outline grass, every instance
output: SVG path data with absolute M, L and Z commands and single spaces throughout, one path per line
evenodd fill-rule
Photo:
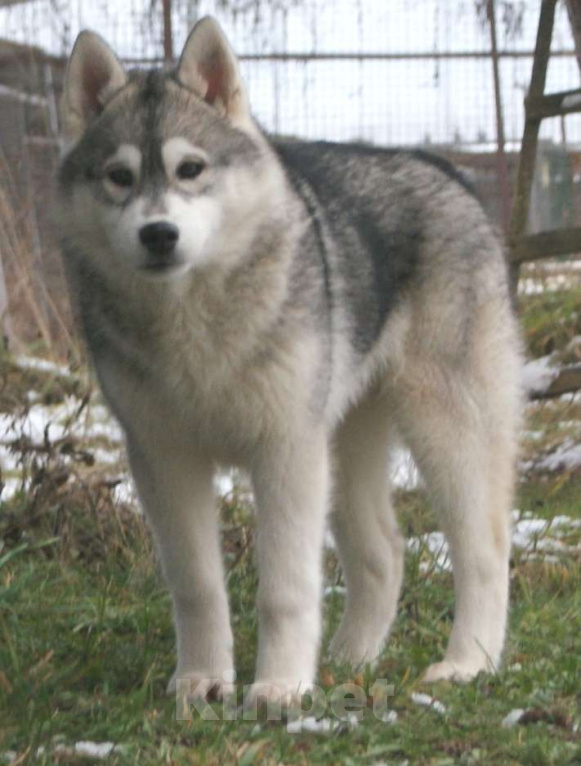
M 50 754 L 55 745 L 83 740 L 122 742 L 124 751 L 111 757 L 113 763 L 251 764 L 307 763 L 346 764 L 406 761 L 421 764 L 469 763 L 564 764 L 581 757 L 573 730 L 579 702 L 578 658 L 581 653 L 581 572 L 577 561 L 564 559 L 555 565 L 515 558 L 512 569 L 512 604 L 510 637 L 504 669 L 496 677 L 483 677 L 464 688 L 442 683 L 430 690 L 448 709 L 444 716 L 411 703 L 410 694 L 421 689 L 417 679 L 422 669 L 442 651 L 451 625 L 452 605 L 451 577 L 446 574 L 427 576 L 420 571 L 417 557 L 408 556 L 405 587 L 398 621 L 376 676 L 396 685 L 389 707 L 399 714 L 394 726 L 379 722 L 368 709 L 360 727 L 332 736 L 312 734 L 291 735 L 280 724 L 258 730 L 252 722 L 177 721 L 175 701 L 165 695 L 165 684 L 173 669 L 174 651 L 169 599 L 157 571 L 148 535 L 139 518 L 122 520 L 113 546 L 88 545 L 87 525 L 92 524 L 95 539 L 102 534 L 97 519 L 88 522 L 80 507 L 70 504 L 69 539 L 76 541 L 73 551 L 42 528 L 0 556 L 0 705 L 4 711 L 0 725 L 1 750 L 16 750 L 26 763 L 41 745 L 49 748 L 35 763 L 77 762 L 73 756 Z M 253 607 L 256 579 L 250 548 L 231 541 L 251 537 L 252 523 L 242 509 L 225 508 L 228 583 L 234 615 L 240 681 L 250 683 L 256 643 L 256 619 Z M 576 510 L 572 498 L 581 488 L 577 481 L 551 495 L 550 488 L 529 483 L 523 490 L 527 506 L 544 507 L 548 514 Z M 500 722 L 513 708 L 527 708 L 531 721 L 525 726 L 503 729 Z M 327 686 L 355 679 L 323 659 L 321 675 Z M 333 594 L 326 602 L 326 626 L 336 625 L 343 598 Z M 331 584 L 338 580 L 337 564 L 329 553 L 326 577 Z
M 516 549 L 511 563 L 511 616 L 505 663 L 496 676 L 482 676 L 464 687 L 443 682 L 426 689 L 418 682 L 423 669 L 443 652 L 451 626 L 453 603 L 451 575 L 420 568 L 421 554 L 409 554 L 398 620 L 375 674 L 357 676 L 329 662 L 324 649 L 340 615 L 344 596 L 334 592 L 325 599 L 325 639 L 318 682 L 328 691 L 341 682 L 354 681 L 368 690 L 374 678 L 384 678 L 395 687 L 388 706 L 398 714 L 395 724 L 379 722 L 368 706 L 358 727 L 344 726 L 331 735 L 320 733 L 289 734 L 283 724 L 230 721 L 176 720 L 176 702 L 164 693 L 176 659 L 169 598 L 158 571 L 150 535 L 141 518 L 114 501 L 113 484 L 97 469 L 88 471 L 81 447 L 65 460 L 60 444 L 41 453 L 23 452 L 31 485 L 0 508 L 0 752 L 15 751 L 17 764 L 87 763 L 87 758 L 71 750 L 75 741 L 116 742 L 121 748 L 107 758 L 111 764 L 266 764 L 489 764 L 581 764 L 579 733 L 581 630 L 581 572 L 579 553 L 572 550 L 549 560 L 527 558 Z M 253 517 L 243 497 L 231 496 L 222 504 L 223 538 L 240 684 L 251 682 L 256 650 L 256 617 L 254 602 L 257 579 L 252 557 Z M 516 506 L 548 520 L 560 515 L 581 519 L 581 472 L 555 474 L 530 472 L 520 485 Z M 555 303 L 554 294 L 527 299 L 524 320 L 529 345 L 537 354 L 564 348 L 578 331 L 572 297 Z M 85 392 L 65 380 L 53 380 L 37 371 L 20 372 L 4 359 L 0 410 L 7 413 L 26 406 L 25 392 L 33 387 L 49 402 Z M 578 404 L 565 401 L 531 407 L 528 429 L 541 433 L 541 449 L 552 449 L 564 419 L 573 431 L 581 420 Z M 399 492 L 396 500 L 405 534 L 415 535 L 435 529 L 435 520 L 421 492 Z M 412 693 L 426 690 L 446 706 L 445 714 L 413 703 Z M 326 553 L 326 584 L 341 584 L 341 574 L 333 552 Z M 500 724 L 515 707 L 528 711 L 520 724 L 507 729 Z M 566 533 L 569 545 L 580 545 L 578 526 Z M 72 472 L 77 481 L 65 481 L 62 471 Z
M 565 290 L 543 292 L 537 295 L 532 295 L 521 298 L 521 314 L 527 349 L 530 356 L 537 358 L 557 351 L 564 362 L 579 362 L 581 357 L 581 347 L 572 348 L 570 344 L 573 338 L 581 336 L 581 286 L 572 286 Z

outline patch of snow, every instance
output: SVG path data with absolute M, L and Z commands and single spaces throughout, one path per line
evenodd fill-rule
M 20 466 L 20 460 L 17 454 L 16 454 L 5 444 L 0 443 L 0 464 L 4 473 L 18 470 Z
M 561 515 L 549 520 L 534 517 L 529 511 L 522 514 L 518 511 L 512 511 L 513 524 L 512 531 L 512 541 L 514 546 L 522 550 L 532 558 L 536 552 L 543 552 L 542 560 L 555 563 L 559 560 L 557 556 L 551 554 L 574 552 L 580 550 L 579 546 L 569 545 L 559 539 L 574 529 L 581 527 L 581 520 L 573 519 L 567 516 Z
M 581 258 L 577 258 L 564 261 L 553 261 L 549 260 L 543 261 L 542 265 L 539 264 L 535 269 L 537 271 L 551 271 L 568 272 L 581 271 Z
M 535 295 L 542 294 L 546 292 L 555 292 L 561 290 L 565 290 L 578 284 L 578 277 L 562 274 L 557 274 L 552 276 L 530 277 L 525 277 L 519 281 L 518 293 L 522 295 Z
M 526 402 L 525 407 L 530 411 L 535 411 L 540 407 L 550 409 L 562 409 L 564 404 L 565 406 L 570 407 L 574 405 L 581 404 L 581 391 L 571 393 L 566 393 L 559 396 L 544 400 L 542 402 L 534 401 L 530 401 Z
M 81 399 L 69 395 L 61 403 L 50 405 L 41 404 L 38 392 L 30 392 L 27 396 L 30 406 L 26 412 L 13 414 L 0 413 L 0 462 L 4 475 L 4 486 L 1 497 L 5 501 L 11 498 L 22 487 L 22 479 L 16 475 L 21 470 L 20 457 L 10 449 L 10 443 L 23 437 L 38 447 L 42 447 L 47 439 L 54 442 L 70 436 L 82 439 L 103 439 L 109 442 L 107 446 L 87 446 L 97 463 L 113 467 L 124 462 L 121 448 L 124 440 L 122 430 L 107 408 L 99 402 L 91 402 L 83 410 Z M 62 375 L 71 375 L 66 367 L 32 357 L 18 357 L 16 361 L 21 366 Z M 116 488 L 115 493 L 118 502 L 135 503 L 135 493 L 129 479 L 122 475 L 123 483 Z M 68 455 L 62 455 L 65 462 L 72 460 Z
M 420 553 L 426 549 L 432 557 L 432 562 L 421 561 L 420 565 L 420 570 L 425 572 L 432 568 L 441 571 L 451 571 L 451 561 L 449 555 L 449 547 L 444 535 L 440 532 L 434 532 L 407 539 L 407 545 L 408 549 L 415 553 Z
M 29 439 L 35 444 L 43 444 L 47 428 L 50 440 L 61 438 L 64 434 L 64 430 L 63 426 L 55 422 L 55 414 L 46 408 L 39 406 L 33 406 L 24 417 L 15 417 L 11 415 L 0 414 L 0 431 L 7 439 L 15 439 L 23 436 Z
M 81 423 L 74 423 L 71 432 L 73 435 L 89 437 L 102 437 L 114 443 L 123 444 L 123 433 L 120 427 L 110 415 L 107 421 L 95 421 L 83 424 Z
M 392 485 L 401 489 L 412 490 L 418 487 L 420 483 L 420 475 L 410 452 L 404 448 L 399 448 L 394 451 L 389 469 Z
M 547 261 L 530 268 L 525 268 L 518 285 L 518 293 L 527 295 L 539 294 L 577 287 L 580 282 L 581 258 L 569 261 Z
M 286 727 L 287 733 L 292 734 L 296 734 L 304 732 L 321 733 L 329 733 L 337 727 L 337 722 L 327 718 L 318 719 L 312 716 L 306 716 L 306 717 L 288 721 Z
M 246 471 L 236 468 L 230 468 L 222 467 L 216 473 L 214 477 L 214 487 L 215 491 L 219 497 L 224 498 L 233 495 L 240 501 L 254 505 L 254 495 L 250 478 Z
M 109 465 L 118 465 L 122 457 L 122 452 L 120 451 L 107 450 L 100 448 L 90 449 L 91 454 L 94 456 L 95 460 L 98 464 Z
M 526 711 L 523 709 L 513 709 L 510 713 L 506 715 L 504 719 L 502 720 L 501 725 L 504 728 L 511 728 L 518 724 Z
M 74 746 L 74 751 L 76 755 L 102 760 L 106 758 L 114 752 L 119 750 L 118 746 L 111 742 L 96 743 L 88 741 L 79 741 Z
M 93 760 L 104 760 L 114 753 L 121 753 L 125 748 L 121 745 L 117 745 L 111 742 L 107 742 L 97 743 L 89 741 L 80 741 L 71 746 L 68 746 L 61 743 L 56 744 L 52 749 L 54 753 L 69 758 L 76 756 Z M 43 757 L 50 751 L 46 746 L 41 746 L 37 748 L 36 754 L 37 758 Z
M 32 369 L 40 371 L 52 373 L 61 376 L 70 377 L 72 373 L 67 366 L 57 364 L 48 360 L 24 355 L 19 355 L 14 360 L 18 366 L 24 369 Z
M 556 527 L 581 527 L 581 519 L 573 519 L 570 517 L 564 515 L 560 515 L 552 518 L 550 523 L 552 530 Z M 558 529 L 557 532 L 559 534 L 562 532 Z
M 513 523 L 512 534 L 512 541 L 515 546 L 519 548 L 526 548 L 535 543 L 538 538 L 548 530 L 549 524 L 545 519 L 529 517 L 525 518 L 519 518 Z
M 536 533 L 539 529 L 548 529 L 549 527 L 553 530 L 562 527 L 576 527 L 581 526 L 581 520 L 572 518 L 564 515 L 558 515 L 549 520 L 537 518 L 533 516 L 532 512 L 528 511 L 522 512 L 516 509 L 511 512 L 511 518 L 514 524 L 514 528 L 518 528 L 522 530 L 531 530 Z
M 547 390 L 551 383 L 559 375 L 559 368 L 555 366 L 555 356 L 552 354 L 528 361 L 523 367 L 522 374 L 522 383 L 525 393 L 529 395 L 541 393 Z
M 16 494 L 22 487 L 22 479 L 18 477 L 5 477 L 3 480 L 3 486 L 2 491 L 0 495 L 1 499 L 5 502 L 13 498 Z
M 214 478 L 214 486 L 217 493 L 222 497 L 229 495 L 233 492 L 235 486 L 234 483 L 232 473 L 218 472 Z
M 127 478 L 123 478 L 113 489 L 112 495 L 115 504 L 132 505 L 138 510 L 140 509 L 136 491 L 132 479 L 128 476 Z
M 542 457 L 541 459 L 534 461 L 534 469 L 539 470 L 557 471 L 560 470 L 572 470 L 581 466 L 581 443 L 577 442 L 570 438 L 566 438 L 562 443 L 555 451 Z
M 411 695 L 412 702 L 417 705 L 429 708 L 442 715 L 446 713 L 447 709 L 443 703 L 427 694 L 416 692 L 412 692 Z
M 359 725 L 359 717 L 354 713 L 348 713 L 344 719 L 315 718 L 314 716 L 307 716 L 289 720 L 286 725 L 286 729 L 288 734 L 311 733 L 320 733 L 327 734 L 342 731 L 347 727 L 353 729 Z
M 528 556 L 533 557 L 536 552 L 543 552 L 542 560 L 557 562 L 559 558 L 553 554 L 576 552 L 581 549 L 580 546 L 570 545 L 559 539 L 575 528 L 581 527 L 581 521 L 562 515 L 549 520 L 535 517 L 529 512 L 522 513 L 515 509 L 511 514 L 512 520 L 512 543 L 514 547 L 523 550 Z M 431 561 L 420 561 L 420 570 L 424 572 L 432 570 L 440 572 L 450 571 L 452 566 L 449 554 L 449 547 L 445 538 L 441 532 L 432 532 L 408 539 L 406 548 L 416 554 L 426 551 L 430 554 Z
M 115 443 L 121 443 L 123 439 L 121 429 L 108 412 L 105 419 L 101 419 L 103 408 L 98 405 L 88 407 L 82 417 L 74 419 L 81 403 L 78 398 L 69 395 L 63 402 L 55 405 L 43 405 L 39 403 L 33 404 L 25 414 L 19 415 L 0 413 L 0 433 L 4 435 L 5 439 L 25 436 L 37 445 L 44 443 L 46 428 L 50 440 L 54 441 L 68 435 L 88 437 L 104 437 Z M 69 425 L 70 418 L 74 421 Z

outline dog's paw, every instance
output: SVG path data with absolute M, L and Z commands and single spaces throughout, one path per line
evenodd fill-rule
M 433 683 L 438 681 L 447 680 L 459 683 L 467 683 L 477 676 L 479 672 L 488 670 L 482 662 L 466 663 L 456 663 L 449 660 L 443 660 L 428 667 L 422 678 L 422 683 Z
M 189 700 L 203 699 L 207 701 L 221 701 L 235 694 L 236 687 L 233 681 L 235 674 L 231 671 L 225 671 L 219 678 L 209 673 L 195 671 L 187 672 L 176 672 L 168 684 L 167 694 L 179 694 Z
M 312 683 L 300 682 L 291 683 L 287 682 L 267 681 L 256 681 L 247 691 L 244 698 L 244 707 L 247 709 L 261 709 L 268 708 L 270 704 L 276 709 L 280 708 L 281 711 L 300 708 L 303 696 L 311 691 L 313 687 Z

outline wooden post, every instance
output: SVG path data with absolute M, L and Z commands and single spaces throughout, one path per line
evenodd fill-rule
M 575 50 L 579 68 L 581 73 L 581 0 L 566 0 L 566 5 L 575 45 Z
M 171 0 L 163 0 L 163 36 L 164 56 L 165 62 L 169 64 L 173 61 L 173 37 L 172 30 L 171 7 Z
M 0 341 L 3 349 L 9 348 L 13 345 L 14 337 L 12 329 L 5 275 L 2 257 L 0 255 L 0 330 L 1 334 Z
M 544 93 L 554 19 L 556 0 L 542 0 L 529 94 L 525 100 L 525 125 L 518 168 L 509 236 L 510 254 L 510 275 L 511 289 L 515 295 L 520 269 L 520 258 L 517 248 L 518 243 L 524 234 L 527 225 L 532 188 L 535 172 L 537 144 L 541 118 L 528 115 L 528 100 L 542 97 Z
M 510 224 L 510 201 L 508 187 L 508 174 L 506 157 L 502 99 L 500 80 L 499 63 L 496 29 L 495 0 L 488 0 L 488 16 L 491 38 L 491 54 L 493 69 L 496 115 L 497 139 L 497 164 L 500 189 L 502 213 L 502 220 L 505 237 L 508 237 Z

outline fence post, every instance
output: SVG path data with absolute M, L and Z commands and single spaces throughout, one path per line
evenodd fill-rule
M 163 36 L 164 56 L 165 62 L 169 64 L 173 61 L 173 36 L 172 32 L 171 5 L 171 0 L 163 0 Z
M 491 40 L 491 55 L 493 70 L 496 116 L 497 138 L 497 164 L 501 198 L 502 223 L 505 237 L 508 237 L 510 222 L 510 201 L 508 187 L 508 174 L 506 157 L 502 97 L 500 79 L 495 8 L 495 0 L 488 0 L 488 16 Z
M 521 261 L 516 248 L 526 229 L 535 170 L 537 145 L 541 119 L 534 119 L 525 113 L 525 126 L 522 141 L 510 228 L 509 240 L 510 248 L 510 281 L 513 294 L 516 294 Z M 542 97 L 545 89 L 546 75 L 549 59 L 556 0 L 543 0 L 541 7 L 530 87 L 527 98 Z
M 5 275 L 2 257 L 0 256 L 0 328 L 1 336 L 0 340 L 3 350 L 12 347 L 14 339 L 11 323 L 7 290 L 6 286 Z

